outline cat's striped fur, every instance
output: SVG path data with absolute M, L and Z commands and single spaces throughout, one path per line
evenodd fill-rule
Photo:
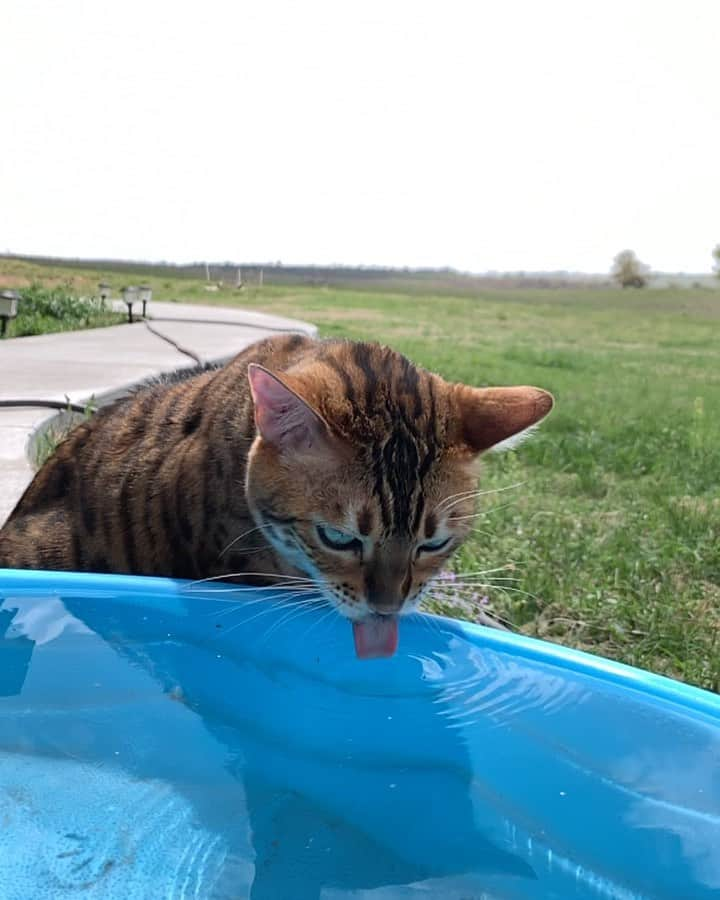
M 480 389 L 454 385 L 413 365 L 402 355 L 376 344 L 315 340 L 299 335 L 282 335 L 252 345 L 223 368 L 198 371 L 144 386 L 76 427 L 37 474 L 0 532 L 0 566 L 163 575 L 190 578 L 249 573 L 298 574 L 313 578 L 351 619 L 372 611 L 396 611 L 419 596 L 423 586 L 469 531 L 476 475 L 472 463 L 479 452 L 538 422 L 552 407 L 551 395 L 534 388 Z M 327 534 L 339 532 L 356 542 L 341 549 L 328 545 Z

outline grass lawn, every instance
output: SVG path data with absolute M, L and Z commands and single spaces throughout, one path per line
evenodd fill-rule
M 484 497 L 475 535 L 455 562 L 458 573 L 507 567 L 461 595 L 487 597 L 489 608 L 530 634 L 608 656 L 717 691 L 720 680 L 720 290 L 506 290 L 458 296 L 308 288 L 223 289 L 209 294 L 201 282 L 159 276 L 148 278 L 158 299 L 228 304 L 301 317 L 319 324 L 322 335 L 381 340 L 448 378 L 479 384 L 531 383 L 555 393 L 557 409 L 533 439 L 513 453 L 486 457 L 482 478 L 485 489 L 510 488 Z M 119 285 L 126 276 L 76 270 L 77 287 L 104 278 Z M 15 278 L 28 277 L 32 264 L 0 260 L 0 282 L 4 266 L 15 265 Z M 437 602 L 442 611 L 467 613 L 465 603 L 447 598 Z M 45 278 L 68 278 L 68 269 L 42 268 Z

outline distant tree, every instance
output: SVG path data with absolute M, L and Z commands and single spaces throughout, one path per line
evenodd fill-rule
M 714 272 L 717 277 L 720 278 L 720 244 L 715 246 L 712 254 L 714 259 Z
M 647 266 L 641 263 L 633 251 L 629 250 L 624 250 L 617 255 L 614 260 L 611 272 L 612 277 L 622 288 L 641 288 L 646 286 L 647 282 L 647 277 L 649 270 Z

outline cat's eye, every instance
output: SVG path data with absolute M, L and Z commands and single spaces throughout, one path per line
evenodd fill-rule
M 362 550 L 362 544 L 360 540 L 354 536 L 343 531 L 329 526 L 316 525 L 316 529 L 319 537 L 322 543 L 329 548 L 338 551 L 349 551 L 356 552 Z
M 418 547 L 418 553 L 436 553 L 446 548 L 452 539 L 449 535 L 448 537 L 424 543 Z

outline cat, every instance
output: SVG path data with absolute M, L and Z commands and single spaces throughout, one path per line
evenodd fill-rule
M 398 643 L 398 616 L 416 608 L 428 586 L 471 530 L 477 479 L 475 460 L 482 452 L 536 425 L 553 407 L 552 395 L 535 387 L 478 388 L 447 381 L 416 366 L 399 353 L 378 344 L 281 335 L 251 345 L 223 367 L 195 370 L 145 385 L 76 426 L 37 473 L 0 532 L 0 567 L 157 575 L 187 579 L 224 578 L 265 585 L 282 576 L 288 585 L 312 582 L 353 627 L 357 656 L 392 656 Z

